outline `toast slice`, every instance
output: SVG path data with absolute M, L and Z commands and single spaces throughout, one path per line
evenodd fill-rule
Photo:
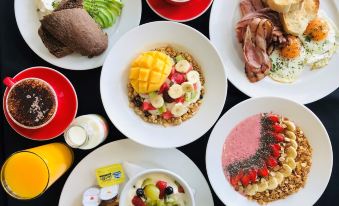
M 297 36 L 303 34 L 309 22 L 313 19 L 317 17 L 318 12 L 320 3 L 319 0 L 303 0 L 300 6 L 300 9 L 293 10 L 286 13 L 281 13 L 280 16 L 284 29 L 287 33 Z
M 300 9 L 301 3 L 304 1 L 302 0 L 267 0 L 266 3 L 271 9 L 280 13 L 285 13 Z

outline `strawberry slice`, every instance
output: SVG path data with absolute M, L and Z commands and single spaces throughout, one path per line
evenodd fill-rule
M 232 176 L 234 177 L 230 177 L 230 182 L 233 187 L 236 187 L 238 185 L 239 179 L 237 176 Z
M 242 186 L 247 186 L 250 182 L 250 178 L 248 174 L 246 174 L 241 177 L 241 183 L 244 185 Z
M 185 101 L 185 96 L 182 96 L 176 99 L 175 100 L 176 103 L 184 103 Z
M 169 111 L 167 111 L 162 114 L 163 116 L 163 118 L 167 120 L 172 118 L 173 116 L 173 114 Z
M 165 190 L 167 186 L 167 182 L 163 181 L 159 181 L 156 183 L 156 187 L 160 190 L 159 198 L 162 199 L 164 198 L 165 194 Z
M 275 115 L 272 114 L 268 116 L 268 118 L 271 122 L 275 123 L 279 122 L 279 117 Z
M 178 192 L 181 193 L 185 193 L 185 192 L 182 186 L 180 184 L 178 187 Z
M 172 81 L 178 84 L 181 84 L 186 81 L 186 79 L 185 74 L 178 73 L 174 73 L 171 77 L 171 81 Z
M 170 79 L 172 79 L 172 77 L 176 70 L 175 71 L 175 66 L 173 66 L 170 73 L 168 77 Z
M 268 166 L 273 168 L 273 167 L 277 166 L 278 162 L 277 161 L 274 157 L 271 156 L 267 158 L 269 159 L 266 160 L 266 163 Z
M 279 142 L 283 142 L 285 138 L 284 135 L 278 133 L 274 133 L 273 135 L 276 141 Z
M 151 105 L 151 103 L 147 102 L 143 102 L 142 109 L 142 110 L 147 111 L 151 110 L 155 110 L 156 108 Z
M 280 154 L 281 146 L 278 144 L 269 145 L 271 146 L 271 148 L 273 157 L 277 157 L 276 158 L 280 156 Z
M 284 128 L 280 125 L 279 124 L 275 124 L 271 127 L 273 127 L 273 131 L 277 133 L 279 133 L 283 132 Z
M 268 176 L 269 172 L 267 168 L 265 166 L 264 168 L 258 169 L 258 175 L 262 177 L 264 177 Z
M 254 183 L 256 181 L 257 175 L 257 171 L 254 169 L 253 169 L 249 171 L 248 174 L 251 182 Z
M 165 82 L 160 88 L 158 94 L 162 94 L 163 92 L 168 90 L 169 89 L 169 85 Z
M 134 196 L 132 200 L 132 204 L 135 206 L 146 206 L 146 205 L 140 197 L 136 196 Z

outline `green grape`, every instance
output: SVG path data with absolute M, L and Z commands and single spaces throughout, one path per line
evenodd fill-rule
M 152 180 L 149 178 L 147 178 L 143 181 L 142 186 L 143 187 L 144 187 L 150 184 L 153 184 Z
M 147 198 L 151 199 L 152 200 L 157 200 L 159 199 L 160 191 L 154 184 L 150 184 L 148 185 L 144 188 L 144 192 Z

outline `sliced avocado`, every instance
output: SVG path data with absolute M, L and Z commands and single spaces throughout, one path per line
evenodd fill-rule
M 100 20 L 101 18 L 103 23 L 102 28 L 106 28 L 109 24 L 109 20 L 110 22 L 108 15 L 107 17 L 106 13 L 103 12 L 103 9 L 99 9 L 98 18 L 99 16 Z
M 104 23 L 100 17 L 98 16 L 93 16 L 93 18 L 102 28 L 104 24 Z
M 115 13 L 116 16 L 120 16 L 121 14 L 121 9 L 116 6 L 112 4 L 110 7 L 110 10 L 114 13 Z
M 107 21 L 103 28 L 105 28 L 109 27 L 113 25 L 113 20 L 114 22 L 115 18 L 111 12 L 106 8 L 99 8 L 99 12 L 106 17 Z
M 123 7 L 123 3 L 121 1 L 117 0 L 107 0 L 109 1 L 120 9 L 124 8 Z

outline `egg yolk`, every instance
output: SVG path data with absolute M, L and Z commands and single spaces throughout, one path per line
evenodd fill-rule
M 324 40 L 327 36 L 329 31 L 329 27 L 326 21 L 322 19 L 318 18 L 316 18 L 309 22 L 309 23 L 304 33 L 304 34 L 308 36 L 315 41 L 319 41 Z
M 299 56 L 301 51 L 301 43 L 299 39 L 297 37 L 289 35 L 287 38 L 287 43 L 281 50 L 281 55 L 286 58 L 291 59 L 295 58 Z

